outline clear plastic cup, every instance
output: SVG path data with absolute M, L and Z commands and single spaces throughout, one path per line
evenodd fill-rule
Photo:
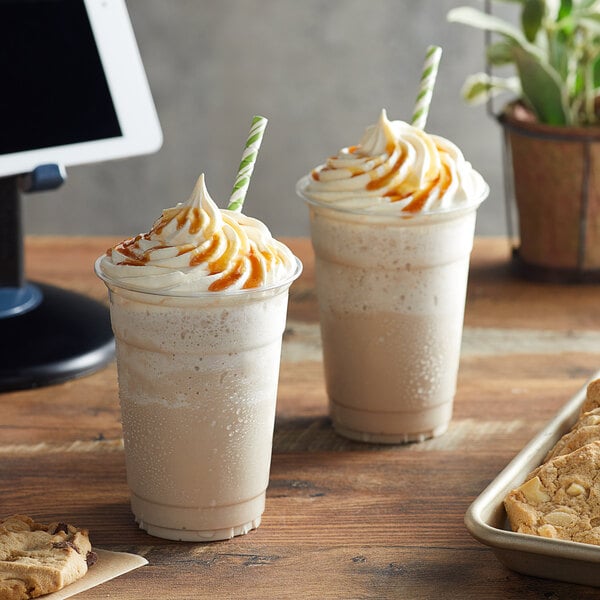
M 444 433 L 451 421 L 459 363 L 469 262 L 473 242 L 477 208 L 487 195 L 487 190 L 466 207 L 440 211 L 392 215 L 340 208 L 314 200 L 305 192 L 308 181 L 307 176 L 298 182 L 296 193 L 308 203 L 312 243 L 316 258 L 316 281 L 326 382 L 330 413 L 335 430 L 345 437 L 366 442 L 400 443 L 424 440 Z
M 108 287 L 112 325 L 116 341 L 116 354 L 128 483 L 131 493 L 131 507 L 139 526 L 152 535 L 172 540 L 205 541 L 225 539 L 248 532 L 259 525 L 264 508 L 269 475 L 282 339 L 286 318 L 289 286 L 301 274 L 302 264 L 296 259 L 296 271 L 289 279 L 266 289 L 178 294 L 161 292 L 153 293 L 124 287 L 101 272 L 98 259 L 95 271 Z

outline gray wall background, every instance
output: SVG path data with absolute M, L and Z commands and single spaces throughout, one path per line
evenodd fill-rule
M 503 235 L 506 231 L 501 163 L 500 127 L 480 108 L 465 106 L 459 94 L 466 75 L 484 69 L 483 33 L 445 20 L 449 9 L 460 4 L 483 5 L 474 0 L 130 0 L 127 4 L 163 130 L 164 144 L 158 154 L 70 168 L 66 184 L 60 190 L 24 196 L 24 231 L 33 234 L 131 235 L 147 230 L 162 209 L 187 199 L 200 172 L 205 172 L 210 195 L 221 206 L 226 206 L 253 113 L 270 118 L 245 205 L 245 212 L 264 221 L 276 236 L 308 235 L 307 209 L 293 192 L 296 180 L 341 147 L 358 142 L 366 126 L 375 122 L 383 106 L 391 119 L 410 120 L 426 46 L 440 44 L 444 51 L 426 130 L 452 139 L 491 185 L 491 195 L 479 211 L 477 231 L 480 235 Z

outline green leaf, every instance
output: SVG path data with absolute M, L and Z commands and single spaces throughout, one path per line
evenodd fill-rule
M 468 104 L 477 105 L 486 102 L 490 97 L 506 91 L 519 95 L 521 92 L 519 81 L 517 77 L 502 78 L 489 75 L 485 73 L 477 73 L 467 78 L 462 89 L 462 97 Z
M 502 66 L 514 62 L 513 51 L 512 53 L 513 44 L 507 40 L 503 40 L 489 45 L 486 49 L 487 62 L 491 65 L 496 66 Z
M 572 0 L 561 0 L 557 18 L 557 21 L 559 21 L 566 17 L 570 15 L 573 7 Z M 596 0 L 591 0 L 594 1 Z
M 583 9 L 587 9 L 591 7 L 595 4 L 596 4 L 597 0 L 579 0 L 579 4 L 578 8 Z M 569 2 L 572 0 L 568 0 Z
M 495 16 L 487 14 L 472 7 L 465 6 L 452 9 L 447 16 L 448 21 L 459 23 L 500 34 L 513 41 L 529 53 L 543 60 L 543 54 L 541 50 L 529 42 L 520 30 L 515 26 Z
M 492 86 L 486 74 L 482 73 L 472 76 L 467 79 L 462 89 L 462 98 L 468 103 L 474 105 L 483 104 L 488 100 Z
M 577 21 L 579 25 L 587 30 L 594 35 L 600 35 L 600 14 L 587 13 L 587 14 L 581 16 Z
M 593 80 L 594 88 L 599 88 L 600 86 L 600 54 L 599 56 L 595 58 L 593 65 Z
M 541 27 L 545 11 L 545 4 L 544 0 L 527 0 L 523 7 L 523 10 L 521 16 L 521 24 L 526 37 L 529 42 L 533 42 L 535 39 Z
M 567 79 L 569 72 L 569 54 L 571 50 L 569 47 L 569 36 L 562 30 L 558 30 L 556 34 L 548 37 L 548 58 L 550 65 L 554 68 L 563 81 Z
M 538 61 L 536 57 L 532 56 L 521 48 L 515 46 L 514 50 L 515 60 L 519 74 L 523 91 L 523 96 L 530 105 L 541 122 L 553 125 L 565 125 L 569 122 L 563 103 L 560 78 L 550 67 Z

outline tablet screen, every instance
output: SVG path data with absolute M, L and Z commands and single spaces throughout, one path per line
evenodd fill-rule
M 83 0 L 0 0 L 0 39 L 2 43 L 0 54 L 0 77 L 2 93 L 0 99 L 0 155 L 122 136 L 122 132 L 96 45 L 87 12 Z

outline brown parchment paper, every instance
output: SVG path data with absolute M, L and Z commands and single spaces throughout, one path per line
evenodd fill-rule
M 40 597 L 40 600 L 63 600 L 84 591 L 92 588 L 132 570 L 133 570 L 149 563 L 143 556 L 120 552 L 115 552 L 94 548 L 94 552 L 98 555 L 98 559 L 96 563 L 90 567 L 84 577 L 60 590 Z

